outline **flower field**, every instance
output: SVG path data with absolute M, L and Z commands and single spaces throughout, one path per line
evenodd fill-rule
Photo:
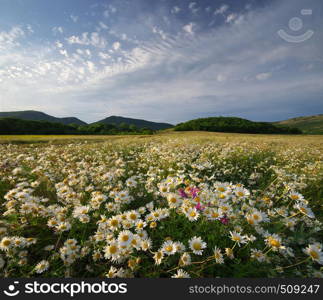
M 19 144 L 4 142 L 0 146 L 0 277 L 243 277 L 322 277 L 323 253 L 323 142 L 321 137 L 302 136 L 298 137 L 184 133 L 159 135 L 148 137 L 126 137 L 96 141 L 86 140 L 65 140 L 61 142 Z

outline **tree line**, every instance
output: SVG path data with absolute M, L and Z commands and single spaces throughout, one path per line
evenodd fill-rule
M 118 125 L 114 124 L 110 124 L 96 123 L 87 125 L 83 125 L 73 124 L 68 125 L 60 123 L 56 123 L 45 121 L 37 121 L 27 120 L 12 118 L 0 118 L 0 134 L 12 135 L 13 134 L 34 134 L 38 135 L 59 134 L 71 134 L 94 135 L 105 135 L 136 134 L 146 135 L 152 134 L 155 132 L 148 128 L 138 128 L 134 125 L 130 125 L 125 123 L 122 123 Z

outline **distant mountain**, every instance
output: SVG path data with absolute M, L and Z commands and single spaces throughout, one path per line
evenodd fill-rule
M 61 123 L 66 125 L 74 123 L 75 124 L 80 125 L 84 125 L 88 124 L 79 119 L 74 117 L 70 117 L 60 118 L 54 117 L 42 112 L 30 110 L 25 111 L 4 112 L 0 112 L 0 118 L 15 118 L 24 120 L 41 121 L 46 121 L 50 122 Z
M 277 126 L 273 124 L 266 122 L 255 122 L 248 120 L 236 117 L 210 117 L 208 118 L 201 118 L 188 121 L 183 123 L 177 124 L 174 128 L 175 131 L 205 131 L 218 132 L 241 133 L 251 133 L 274 134 L 299 134 L 303 132 L 299 129 L 282 126 Z
M 291 127 L 298 128 L 304 132 L 304 133 L 311 134 L 323 134 L 323 114 L 319 114 L 317 115 L 309 116 L 293 118 L 277 122 L 274 122 L 273 124 Z
M 146 128 L 144 127 L 154 130 L 158 130 L 165 129 L 173 127 L 173 125 L 166 123 L 158 123 L 140 119 L 127 118 L 119 116 L 111 116 L 101 120 L 94 123 L 110 124 L 119 125 L 123 123 L 130 125 L 134 125 L 138 128 Z

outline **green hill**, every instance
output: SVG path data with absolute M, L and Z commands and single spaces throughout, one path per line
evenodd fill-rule
M 0 112 L 0 118 L 12 118 L 25 120 L 38 121 L 46 121 L 55 123 L 59 123 L 67 125 L 69 124 L 86 125 L 86 123 L 79 119 L 74 117 L 70 117 L 60 118 L 54 117 L 42 112 L 30 110 L 25 111 L 4 112 Z
M 234 117 L 210 117 L 208 118 L 203 118 L 192 120 L 176 125 L 174 129 L 176 131 L 206 131 L 219 132 L 242 133 L 253 133 L 276 134 L 298 134 L 303 133 L 298 129 L 280 126 L 276 126 L 270 123 L 264 122 L 255 122 L 248 120 L 240 118 Z
M 119 116 L 111 116 L 101 120 L 94 123 L 109 124 L 111 124 L 119 126 L 120 124 L 134 125 L 138 128 L 148 128 L 152 130 L 158 130 L 165 129 L 173 127 L 173 125 L 166 123 L 158 123 L 144 120 L 140 119 L 127 118 Z
M 308 134 L 323 134 L 323 114 L 318 114 L 320 115 L 316 115 L 303 117 L 292 118 L 287 120 L 276 122 L 273 123 L 273 124 L 297 128 Z

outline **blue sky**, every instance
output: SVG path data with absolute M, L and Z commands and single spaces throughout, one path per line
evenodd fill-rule
M 118 115 L 157 121 L 176 123 L 194 118 L 212 116 L 237 116 L 254 120 L 275 121 L 297 116 L 323 113 L 323 2 L 319 0 L 241 0 L 177 0 L 130 0 L 105 1 L 85 0 L 0 0 L 0 111 L 35 109 L 60 117 L 75 116 L 89 123 L 111 115 Z M 302 42 L 292 43 L 278 36 L 279 29 L 297 38 L 312 32 L 308 39 Z

